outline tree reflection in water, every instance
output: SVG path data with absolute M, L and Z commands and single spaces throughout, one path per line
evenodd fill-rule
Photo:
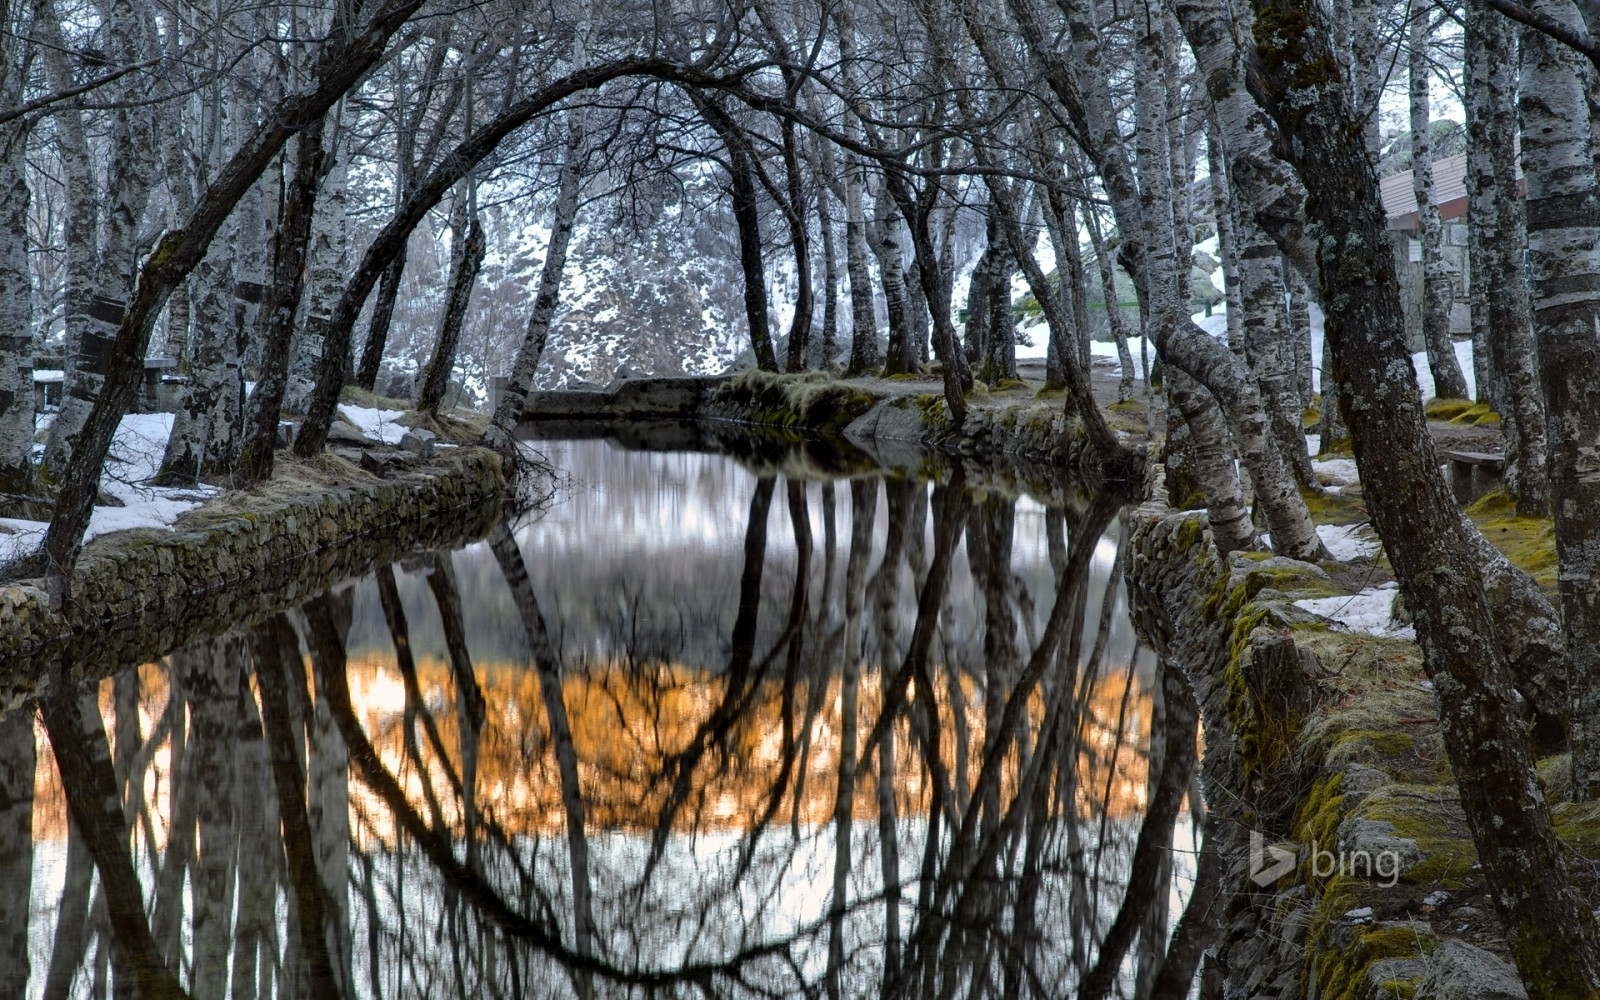
M 867 474 L 833 482 L 745 469 L 720 456 L 628 454 L 592 443 L 566 449 L 581 485 L 531 525 L 500 527 L 485 544 L 379 570 L 241 632 L 212 638 L 102 680 L 77 680 L 66 662 L 48 665 L 51 696 L 0 719 L 0 996 L 275 997 L 773 996 L 884 997 L 1185 996 L 1215 924 L 1216 853 L 1194 851 L 1204 820 L 1195 791 L 1197 709 L 1181 674 L 1138 654 L 1120 597 L 1118 501 L 1085 493 L 1053 508 L 968 481 L 959 468 L 933 483 Z

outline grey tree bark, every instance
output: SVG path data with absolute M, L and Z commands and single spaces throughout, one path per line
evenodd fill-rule
M 435 414 L 442 404 L 447 391 L 471 295 L 486 252 L 486 238 L 477 209 L 474 186 L 469 178 L 466 189 L 460 193 L 460 208 L 453 222 L 452 273 L 438 336 L 416 400 L 416 411 Z
M 328 115 L 322 129 L 323 175 L 315 203 L 299 322 L 289 347 L 288 378 L 282 405 L 290 413 L 307 413 L 312 392 L 324 368 L 341 362 L 342 350 L 328 352 L 328 341 L 349 268 L 350 243 L 347 205 L 351 138 L 345 132 L 342 112 Z M 348 335 L 340 339 L 335 333 L 335 348 L 349 344 Z
M 1287 134 L 1298 138 L 1292 157 L 1312 197 L 1308 203 L 1322 234 L 1319 251 L 1328 308 L 1327 334 L 1347 379 L 1342 400 L 1374 521 L 1415 621 L 1427 669 L 1438 693 L 1441 726 L 1479 858 L 1519 972 L 1532 998 L 1600 997 L 1596 919 L 1575 888 L 1547 806 L 1537 787 L 1527 736 L 1505 659 L 1492 640 L 1495 630 L 1469 533 L 1443 477 L 1408 357 L 1395 274 L 1373 162 L 1359 136 L 1357 111 L 1337 74 L 1321 9 L 1311 0 L 1255 0 L 1254 39 L 1264 67 L 1257 93 Z
M 27 182 L 26 148 L 29 129 L 23 120 L 0 124 L 0 494 L 32 495 L 35 482 L 32 454 L 34 427 L 34 397 L 31 360 L 33 344 L 32 292 L 27 240 L 30 193 Z M 25 37 L 27 18 L 6 10 L 1 12 L 7 37 L 0 44 L 0 104 L 13 107 L 22 104 L 25 48 L 17 39 Z M 32 504 L 9 501 L 3 505 L 16 515 L 39 516 Z
M 89 211 L 91 219 L 104 208 L 105 226 L 101 240 L 76 249 L 69 259 L 69 269 L 89 269 L 93 278 L 74 280 L 78 292 L 77 337 L 73 341 L 70 319 L 68 349 L 73 357 L 59 413 L 51 427 L 39 476 L 47 487 L 62 488 L 80 435 L 105 388 L 114 342 L 130 296 L 140 247 L 136 246 L 137 230 L 158 173 L 152 108 L 141 100 L 136 79 L 127 76 L 114 87 L 116 99 L 126 103 L 112 115 L 110 146 L 112 151 L 104 192 L 97 190 L 87 145 L 81 150 L 62 150 L 71 159 L 82 153 L 85 161 L 67 169 L 78 175 L 72 196 L 74 211 Z M 149 14 L 124 0 L 108 5 L 106 24 L 107 46 L 113 58 L 129 63 L 139 61 L 143 54 L 140 18 Z M 81 239 L 94 232 L 93 223 L 80 218 L 72 223 L 75 235 Z
M 1009 4 L 1033 53 L 1043 63 L 1050 86 L 1077 123 L 1109 196 L 1124 243 L 1121 256 L 1136 268 L 1135 278 L 1152 319 L 1151 329 L 1163 362 L 1179 366 L 1211 393 L 1228 415 L 1243 465 L 1249 473 L 1277 553 L 1315 561 L 1327 555 L 1291 472 L 1277 445 L 1258 389 L 1227 348 L 1189 321 L 1179 291 L 1175 241 L 1170 212 L 1172 202 L 1170 160 L 1164 139 L 1166 90 L 1159 26 L 1141 40 L 1138 104 L 1142 126 L 1151 133 L 1139 145 L 1142 186 L 1136 183 L 1113 108 L 1097 27 L 1076 6 L 1067 12 L 1073 42 L 1068 66 L 1063 55 L 1053 55 L 1032 12 L 1018 0 Z
M 491 424 L 485 432 L 484 443 L 504 456 L 515 452 L 511 436 L 526 409 L 527 396 L 534 389 L 537 370 L 559 300 L 559 293 L 577 213 L 581 185 L 580 162 L 584 132 L 581 109 L 569 112 L 565 155 L 557 183 L 557 196 L 548 244 L 533 305 L 509 380 L 498 400 Z
M 1507 483 L 1523 516 L 1541 516 L 1549 511 L 1544 403 L 1533 336 L 1529 286 L 1524 259 L 1527 237 L 1524 203 L 1516 180 L 1517 88 L 1516 36 L 1512 25 L 1481 0 L 1469 0 L 1466 9 L 1465 68 L 1467 126 L 1469 135 L 1466 181 L 1469 199 L 1468 220 L 1475 236 L 1471 264 L 1472 285 L 1484 293 L 1488 345 L 1493 369 L 1505 388 L 1500 410 L 1505 426 Z M 1486 387 L 1479 385 L 1480 399 Z
M 1452 279 L 1443 262 L 1443 225 L 1434 195 L 1433 161 L 1430 140 L 1430 77 L 1431 9 L 1420 5 L 1413 13 L 1409 26 L 1410 118 L 1413 185 L 1421 228 L 1424 302 L 1423 315 L 1424 340 L 1437 398 L 1467 398 L 1467 386 L 1455 354 L 1449 327 L 1453 298 Z
M 1528 259 L 1534 327 L 1547 412 L 1549 477 L 1555 529 L 1562 617 L 1567 642 L 1574 799 L 1588 802 L 1600 796 L 1600 516 L 1600 476 L 1595 468 L 1594 449 L 1600 438 L 1600 386 L 1594 378 L 1593 361 L 1600 356 L 1600 260 L 1594 249 L 1600 237 L 1600 187 L 1592 170 L 1593 142 L 1588 123 L 1583 63 L 1573 51 L 1540 32 L 1528 28 L 1522 35 L 1522 160 L 1527 192 Z M 1582 25 L 1574 4 L 1561 0 L 1541 0 L 1533 9 L 1570 26 Z

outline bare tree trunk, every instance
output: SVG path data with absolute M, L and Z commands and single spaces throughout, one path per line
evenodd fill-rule
M 135 294 L 124 310 L 107 353 L 109 376 L 70 452 L 41 556 L 52 601 L 64 601 L 69 577 L 76 560 L 97 492 L 99 478 L 115 430 L 141 388 L 144 356 L 155 321 L 174 287 L 196 266 L 235 205 L 292 135 L 313 123 L 383 55 L 389 39 L 419 6 L 422 0 L 384 0 L 364 27 L 336 35 L 320 51 L 311 84 L 285 97 L 264 116 L 268 124 L 246 138 L 200 200 L 184 228 L 168 232 L 142 264 Z
M 788 334 L 786 369 L 792 372 L 805 370 L 814 309 L 814 295 L 810 240 L 806 217 L 804 189 L 794 123 L 786 118 L 782 123 L 783 141 L 783 156 L 787 186 L 787 203 L 782 206 L 788 224 L 797 282 L 795 310 Z
M 551 232 L 533 305 L 508 383 L 500 394 L 490 427 L 486 430 L 484 443 L 503 454 L 512 453 L 511 435 L 525 412 L 527 395 L 535 388 L 534 380 L 559 299 L 559 293 L 577 213 L 581 181 L 579 162 L 584 132 L 581 110 L 569 111 L 565 158 L 559 175 L 554 216 L 551 222 Z
M 878 262 L 888 319 L 888 346 L 883 368 L 883 375 L 914 373 L 918 368 L 909 322 L 905 272 L 896 232 L 897 226 L 891 199 L 881 196 L 875 199 L 876 217 L 866 224 L 867 241 Z
M 1483 290 L 1492 370 L 1503 380 L 1502 418 L 1507 418 L 1507 483 L 1517 499 L 1519 514 L 1542 517 L 1549 510 L 1550 488 L 1546 466 L 1546 430 L 1544 404 L 1534 346 L 1529 288 L 1524 259 L 1527 237 L 1524 207 L 1516 176 L 1517 84 L 1516 39 L 1511 24 L 1481 0 L 1469 0 L 1466 10 L 1465 77 L 1467 96 L 1469 224 L 1476 235 L 1471 266 L 1472 287 Z M 1479 384 L 1480 399 L 1489 387 Z
M 988 312 L 987 335 L 982 354 L 976 361 L 975 377 L 992 385 L 1004 379 L 1016 379 L 1015 350 L 1015 323 L 1011 308 L 1011 282 L 1019 261 L 1013 254 L 1019 252 L 1005 234 L 1006 227 L 996 218 L 989 227 L 993 239 L 989 253 L 991 276 L 985 301 L 977 305 Z M 1047 286 L 1039 291 L 1049 295 Z
M 1170 370 L 1166 376 L 1168 392 L 1190 431 L 1192 442 L 1188 452 L 1192 465 L 1192 473 L 1206 502 L 1209 523 L 1217 549 L 1223 553 L 1257 548 L 1255 528 L 1244 500 L 1223 414 L 1213 399 L 1188 376 L 1180 371 Z
M 288 365 L 295 320 L 304 291 L 305 269 L 323 157 L 321 122 L 304 130 L 296 141 L 295 174 L 288 191 L 273 253 L 272 278 L 259 311 L 260 375 L 250 401 L 250 430 L 238 464 L 240 475 L 247 483 L 271 478 L 281 406 L 288 383 Z
M 964 350 L 969 361 L 975 368 L 987 356 L 990 333 L 989 326 L 993 311 L 989 307 L 994 282 L 993 263 L 994 246 L 989 242 L 975 264 L 969 280 L 966 310 L 965 337 Z
M 349 343 L 348 331 L 342 337 L 334 330 L 335 314 L 349 269 L 349 232 L 347 206 L 348 180 L 351 138 L 343 133 L 342 113 L 329 114 L 323 124 L 323 175 L 314 206 L 300 324 L 289 344 L 288 380 L 282 407 L 293 413 L 307 413 L 315 384 L 328 368 L 343 365 L 344 346 Z
M 36 761 L 33 711 L 27 709 L 15 709 L 0 717 L 0 996 L 24 997 L 30 975 L 29 934 L 30 924 L 29 913 L 34 855 L 33 823 Z
M 1087 205 L 1084 214 L 1090 235 L 1106 311 L 1108 327 L 1114 340 L 1118 345 L 1119 358 L 1126 353 L 1131 365 L 1131 353 L 1127 351 L 1128 333 L 1126 319 L 1121 312 L 1119 292 L 1116 286 L 1115 267 L 1109 248 L 1101 233 L 1097 210 Z M 1147 394 L 1149 390 L 1149 370 L 1141 363 L 1140 379 L 1145 382 Z
M 1302 407 L 1299 396 L 1281 256 L 1276 244 L 1249 218 L 1241 218 L 1238 224 L 1240 292 L 1246 356 L 1259 388 L 1278 447 L 1287 460 L 1300 484 L 1311 487 L 1317 483 L 1310 462 L 1301 420 Z
M 1138 144 L 1143 188 L 1136 183 L 1116 121 L 1095 25 L 1086 23 L 1073 29 L 1072 67 L 1045 59 L 1054 90 L 1079 105 L 1073 91 L 1084 94 L 1083 107 L 1091 150 L 1118 218 L 1127 259 L 1138 264 L 1141 295 L 1148 299 L 1153 321 L 1151 325 L 1163 362 L 1179 366 L 1210 391 L 1228 415 L 1242 462 L 1249 474 L 1277 552 L 1298 559 L 1319 560 L 1327 555 L 1293 476 L 1276 443 L 1260 393 L 1247 372 L 1240 371 L 1231 352 L 1187 319 L 1179 296 L 1176 251 L 1169 206 L 1172 202 L 1170 163 L 1161 131 L 1166 122 L 1163 60 L 1160 35 L 1153 33 L 1142 38 L 1139 107 L 1140 132 L 1148 132 Z M 1013 2 L 1033 51 L 1049 54 L 1032 15 Z M 1075 72 L 1085 77 L 1077 88 L 1067 76 Z
M 826 184 L 818 184 L 816 197 L 819 226 L 823 243 L 824 263 L 824 294 L 821 336 L 821 360 L 818 367 L 828 371 L 837 363 L 838 349 L 838 286 L 839 280 L 834 229 Z M 824 155 L 828 161 L 832 159 L 832 144 L 824 144 Z
M 1429 51 L 1431 39 L 1431 9 L 1419 6 L 1412 14 L 1409 27 L 1410 118 L 1413 188 L 1417 201 L 1422 243 L 1423 285 L 1424 296 L 1423 325 L 1424 340 L 1437 397 L 1461 399 L 1469 395 L 1454 349 L 1449 328 L 1451 307 L 1453 303 L 1452 278 L 1445 268 L 1443 257 L 1443 225 L 1434 196 L 1433 163 L 1430 144 Z
M 1594 378 L 1593 362 L 1600 354 L 1600 269 L 1592 248 L 1600 233 L 1600 189 L 1592 170 L 1573 170 L 1572 164 L 1593 162 L 1582 62 L 1575 53 L 1537 30 L 1526 29 L 1522 38 L 1522 160 L 1527 189 L 1528 263 L 1532 289 L 1533 320 L 1548 416 L 1551 507 L 1555 522 L 1562 618 L 1567 641 L 1574 799 L 1588 802 L 1600 796 L 1600 517 L 1600 480 L 1595 476 L 1593 450 L 1600 437 L 1600 386 Z M 1582 25 L 1572 2 L 1542 0 L 1533 8 L 1563 23 Z
M 0 494 L 30 495 L 34 490 L 35 477 L 32 459 L 34 427 L 34 399 L 31 361 L 33 342 L 30 266 L 28 260 L 29 193 L 25 155 L 28 129 L 22 121 L 0 125 Z M 11 17 L 3 25 L 7 36 L 0 46 L 0 103 L 13 107 L 22 103 L 24 69 L 18 65 L 25 50 L 15 39 L 25 36 L 18 29 L 26 18 Z M 38 516 L 29 505 L 0 504 L 15 514 Z M 75 110 L 67 115 L 76 120 Z
M 1373 163 L 1360 139 L 1348 93 L 1335 79 L 1307 88 L 1332 62 L 1321 12 L 1310 0 L 1256 0 L 1256 43 L 1264 68 L 1259 95 L 1286 132 L 1299 138 L 1293 157 L 1311 197 L 1329 309 L 1327 332 L 1350 391 L 1343 401 L 1373 519 L 1415 620 L 1426 667 L 1437 690 L 1443 735 L 1490 893 L 1507 933 L 1511 954 L 1532 998 L 1600 996 L 1596 919 L 1575 889 L 1546 804 L 1537 788 L 1527 737 L 1505 661 L 1493 642 L 1494 625 L 1465 527 L 1443 476 L 1411 368 Z M 1546 194 L 1539 172 L 1555 158 L 1538 144 L 1524 151 L 1532 203 Z M 1545 94 L 1572 71 L 1554 59 L 1535 67 L 1528 94 Z M 1584 107 L 1581 86 L 1572 75 L 1579 110 Z
M 1293 377 L 1302 410 L 1314 406 L 1313 378 L 1312 335 L 1310 311 L 1311 293 L 1304 278 L 1285 257 L 1282 265 L 1289 296 L 1289 317 L 1291 336 Z M 1299 434 L 1298 452 L 1303 455 L 1305 448 L 1304 435 Z M 1297 429 L 1302 425 L 1302 415 L 1297 415 L 1296 424 Z
M 475 203 L 476 197 L 469 179 L 467 189 L 460 193 L 461 207 L 453 226 L 452 269 L 450 286 L 435 346 L 416 400 L 416 411 L 435 414 L 442 404 L 447 390 L 470 298 L 486 252 L 486 239 Z
M 113 114 L 110 139 L 111 157 L 104 196 L 92 193 L 87 197 L 103 202 L 106 223 L 91 290 L 84 299 L 78 342 L 68 347 L 75 354 L 59 414 L 52 425 L 40 474 L 45 485 L 65 489 L 68 469 L 83 430 L 106 385 L 113 354 L 111 349 L 127 307 L 140 250 L 135 244 L 136 230 L 158 173 L 152 110 L 133 89 L 135 77 L 129 76 L 113 88 L 126 103 Z M 112 57 L 127 63 L 138 62 L 142 54 L 138 18 L 144 14 L 128 2 L 117 2 L 108 6 L 105 29 Z M 86 163 L 81 168 L 93 193 L 92 166 Z M 82 207 L 97 213 L 103 206 L 91 203 Z
M 212 455 L 228 456 L 242 418 L 243 377 L 239 331 L 233 326 L 235 281 L 233 267 L 237 227 L 231 224 L 197 268 L 189 283 L 194 335 L 191 339 L 190 377 L 183 389 L 157 480 L 170 485 L 192 484 L 218 464 L 207 459 Z
M 691 91 L 691 96 L 700 115 L 718 136 L 728 153 L 732 208 L 739 234 L 740 260 L 744 284 L 744 301 L 752 348 L 758 369 L 775 372 L 779 370 L 771 337 L 761 231 L 755 181 L 756 154 L 745 131 L 721 103 L 721 98 Z

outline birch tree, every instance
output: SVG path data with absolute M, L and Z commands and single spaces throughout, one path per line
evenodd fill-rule
M 1453 281 L 1445 266 L 1443 255 L 1444 230 L 1435 196 L 1433 161 L 1430 145 L 1430 44 L 1432 36 L 1431 10 L 1419 6 L 1410 18 L 1408 45 L 1409 54 L 1411 149 L 1413 188 L 1418 209 L 1423 271 L 1423 336 L 1437 398 L 1462 399 L 1469 395 L 1455 352 L 1450 333 L 1450 314 L 1454 299 Z

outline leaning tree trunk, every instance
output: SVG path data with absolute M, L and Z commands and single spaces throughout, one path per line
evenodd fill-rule
M 716 134 L 728 153 L 731 201 L 738 232 L 745 308 L 751 344 L 758 369 L 776 373 L 778 366 L 771 336 L 761 231 L 755 181 L 756 155 L 747 133 L 720 102 L 720 98 L 691 91 L 695 105 L 701 116 Z
M 1519 972 L 1534 1000 L 1600 996 L 1600 938 L 1589 906 L 1578 893 L 1537 781 L 1524 723 L 1505 661 L 1493 640 L 1495 627 L 1466 528 L 1440 470 L 1440 457 L 1428 428 L 1407 347 L 1397 283 L 1373 161 L 1367 154 L 1347 90 L 1338 78 L 1320 8 L 1313 0 L 1255 0 L 1254 40 L 1262 58 L 1261 97 L 1272 108 L 1284 134 L 1297 137 L 1292 156 L 1311 197 L 1308 203 L 1320 232 L 1319 257 L 1328 310 L 1326 330 L 1349 391 L 1342 399 L 1372 517 L 1415 621 L 1425 663 L 1437 693 L 1444 739 L 1480 862 Z M 1543 193 L 1535 173 L 1553 160 L 1525 144 L 1532 196 Z M 1585 121 L 1582 92 L 1575 78 L 1577 121 Z M 1556 76 L 1571 73 L 1547 49 Z
M 522 418 L 559 300 L 559 292 L 575 222 L 581 185 L 579 164 L 584 132 L 581 110 L 569 111 L 567 146 L 558 181 L 554 218 L 534 302 L 508 383 L 500 394 L 490 427 L 485 432 L 484 443 L 505 456 L 515 454 L 511 434 Z
M 1437 398 L 1464 399 L 1469 395 L 1453 346 L 1449 328 L 1454 286 L 1443 259 L 1443 225 L 1434 196 L 1433 160 L 1430 147 L 1429 50 L 1431 8 L 1418 5 L 1409 26 L 1410 114 L 1413 188 L 1417 202 L 1422 244 L 1423 288 L 1423 335 Z
M 1593 248 L 1600 237 L 1600 186 L 1588 166 L 1593 159 L 1582 64 L 1577 54 L 1540 32 L 1528 28 L 1522 36 L 1522 160 L 1527 192 L 1528 257 L 1535 333 L 1548 420 L 1551 508 L 1554 516 L 1562 617 L 1567 639 L 1568 686 L 1571 697 L 1573 797 L 1580 802 L 1600 798 L 1600 515 L 1600 475 L 1596 475 L 1594 451 L 1600 436 L 1600 385 L 1593 366 L 1600 355 L 1600 263 Z M 1541 0 L 1533 9 L 1564 23 L 1582 25 L 1572 2 Z
M 469 181 L 469 189 L 461 193 L 461 209 L 453 223 L 452 271 L 450 286 L 435 346 L 416 400 L 416 410 L 423 413 L 436 413 L 442 404 L 447 391 L 471 295 L 486 252 L 486 239 Z
M 1489 7 L 1486 0 L 1469 0 L 1466 11 L 1465 75 L 1468 142 L 1466 181 L 1470 201 L 1468 217 L 1478 251 L 1470 263 L 1473 287 L 1483 289 L 1492 369 L 1503 382 L 1502 416 L 1507 418 L 1507 480 L 1523 516 L 1543 516 L 1549 508 L 1544 402 L 1534 349 L 1529 289 L 1524 256 L 1527 236 L 1523 202 L 1516 177 L 1517 85 L 1516 38 L 1510 22 Z M 1487 387 L 1479 385 L 1480 399 Z
M 1151 328 L 1163 362 L 1177 365 L 1212 393 L 1228 416 L 1240 456 L 1262 508 L 1275 552 L 1295 558 L 1319 560 L 1327 556 L 1297 485 L 1277 446 L 1257 385 L 1228 349 L 1189 321 L 1179 293 L 1175 240 L 1169 207 L 1172 201 L 1170 163 L 1162 131 L 1167 117 L 1161 39 L 1148 34 L 1140 41 L 1141 72 L 1138 98 L 1140 131 L 1148 133 L 1137 142 L 1142 187 L 1136 183 L 1115 116 L 1098 37 L 1092 25 L 1074 32 L 1073 71 L 1062 67 L 1057 73 L 1076 71 L 1082 77 L 1089 150 L 1104 180 L 1125 242 L 1126 257 L 1139 272 L 1135 275 L 1152 316 Z M 1042 40 L 1032 43 L 1036 52 L 1044 50 Z M 1051 84 L 1061 93 L 1070 85 Z
M 1192 474 L 1206 505 L 1208 520 L 1218 550 L 1224 554 L 1237 550 L 1253 550 L 1258 548 L 1255 528 L 1244 500 L 1236 464 L 1223 413 L 1209 394 L 1184 373 L 1174 368 L 1166 374 L 1166 388 L 1189 430 L 1192 443 L 1186 450 Z
M 108 373 L 105 386 L 83 424 L 66 466 L 43 547 L 42 558 L 52 602 L 62 602 L 91 515 L 101 473 L 116 427 L 135 399 L 143 380 L 143 361 L 153 327 L 174 287 L 197 265 L 233 208 L 293 134 L 311 125 L 383 55 L 389 39 L 421 4 L 421 0 L 384 0 L 365 26 L 340 34 L 322 46 L 309 85 L 283 98 L 263 117 L 266 124 L 245 139 L 205 193 L 181 229 L 168 231 L 141 264 L 139 279 L 108 347 Z
M 249 401 L 248 433 L 238 465 L 239 474 L 248 483 L 271 478 L 281 406 L 287 386 L 289 355 L 296 317 L 304 289 L 305 267 L 323 162 L 322 127 L 320 123 L 303 131 L 296 142 L 295 173 L 289 186 L 274 251 L 271 282 L 264 295 L 258 317 L 258 339 L 260 343 L 260 372 L 256 387 Z

